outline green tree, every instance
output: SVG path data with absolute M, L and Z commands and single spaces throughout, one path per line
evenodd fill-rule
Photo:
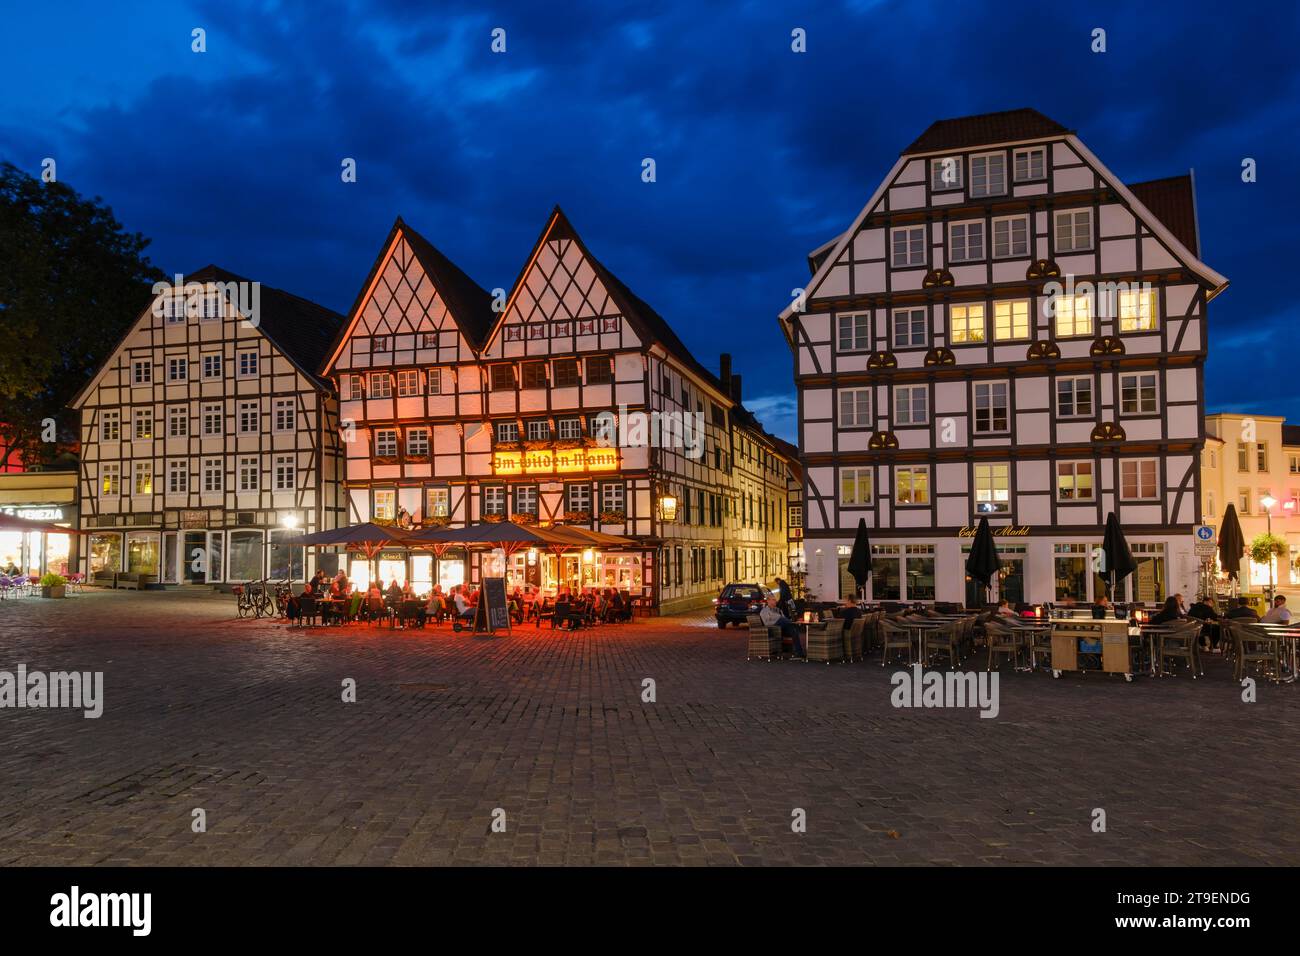
M 128 233 L 98 197 L 87 200 L 63 183 L 46 183 L 7 163 L 0 163 L 0 469 L 17 454 L 28 464 L 50 462 L 66 447 L 62 442 L 75 436 L 76 417 L 66 406 L 150 300 L 150 286 L 165 276 L 143 254 L 150 241 L 138 233 Z M 54 421 L 59 441 L 49 442 L 47 422 Z

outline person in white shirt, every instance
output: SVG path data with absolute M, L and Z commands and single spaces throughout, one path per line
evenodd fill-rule
M 760 610 L 759 615 L 761 622 L 768 627 L 778 627 L 784 637 L 791 637 L 795 654 L 798 658 L 806 656 L 797 626 L 782 614 L 777 607 L 779 600 L 777 594 L 768 597 L 764 607 Z
M 1261 623 L 1270 624 L 1289 624 L 1291 617 L 1289 610 L 1286 606 L 1286 598 L 1282 595 L 1277 595 L 1274 599 L 1272 608 L 1261 618 Z

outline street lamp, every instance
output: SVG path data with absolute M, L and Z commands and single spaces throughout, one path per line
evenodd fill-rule
M 1267 494 L 1260 499 L 1260 504 L 1266 509 L 1267 529 L 1267 534 L 1271 540 L 1271 509 L 1278 502 L 1270 495 Z M 1269 575 L 1270 581 L 1268 591 L 1268 602 L 1271 603 L 1273 597 L 1274 585 L 1274 557 L 1270 550 L 1269 561 Z

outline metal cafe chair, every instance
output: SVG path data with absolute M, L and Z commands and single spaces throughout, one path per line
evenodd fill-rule
M 314 624 L 318 619 L 318 610 L 315 596 L 304 595 L 299 598 L 299 615 L 298 620 L 300 626 L 305 626 L 310 622 Z
M 1161 676 L 1168 676 L 1165 667 L 1165 659 L 1185 661 L 1194 679 L 1204 674 L 1200 660 L 1200 622 L 1181 623 L 1167 631 L 1160 633 L 1156 640 L 1158 651 L 1158 670 Z
M 1244 679 L 1248 667 L 1252 667 L 1259 675 L 1274 681 L 1280 680 L 1281 668 L 1281 642 L 1279 638 L 1248 625 L 1234 624 L 1231 630 L 1235 640 L 1235 660 L 1234 677 L 1239 682 Z
M 926 632 L 923 638 L 923 659 L 926 664 L 930 664 L 937 655 L 942 654 L 946 656 L 950 667 L 955 669 L 961 661 L 959 627 L 959 622 L 954 621 L 942 627 Z
M 882 617 L 879 623 L 882 647 L 881 666 L 884 667 L 890 656 L 890 651 L 905 650 L 907 654 L 907 663 L 912 663 L 912 651 L 913 643 L 910 629 L 905 626 L 887 618 Z

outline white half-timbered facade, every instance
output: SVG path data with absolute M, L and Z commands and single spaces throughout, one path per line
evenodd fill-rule
M 874 556 L 869 596 L 878 601 L 983 602 L 983 594 L 966 580 L 963 566 L 975 524 L 987 514 L 1005 559 L 1000 594 L 1014 603 L 1093 599 L 1102 591 L 1092 564 L 1108 511 L 1118 514 L 1140 566 L 1118 598 L 1154 601 L 1179 590 L 1194 593 L 1197 570 L 1191 531 L 1200 518 L 1199 457 L 1204 438 L 1202 372 L 1206 354 L 1206 305 L 1228 281 L 1201 261 L 1191 176 L 1125 185 L 1071 131 L 1030 109 L 936 122 L 903 153 L 849 228 L 810 255 L 811 280 L 780 321 L 795 358 L 804 485 L 803 518 L 810 593 L 829 600 L 853 588 L 844 568 L 859 518 L 871 529 Z
M 323 371 L 341 390 L 348 520 L 456 526 L 500 519 L 578 526 L 634 538 L 640 547 L 557 556 L 523 551 L 510 558 L 511 585 L 620 587 L 662 611 L 705 604 L 727 580 L 770 580 L 785 568 L 784 508 L 786 459 L 740 403 L 725 355 L 720 377 L 702 368 L 663 320 L 593 257 L 559 208 L 554 210 L 512 288 L 494 298 L 402 220 L 395 223 Z M 378 574 L 424 587 L 479 580 L 479 556 L 450 551 L 440 556 L 396 550 L 379 555 Z M 650 415 L 691 413 L 690 432 L 666 443 Z M 620 426 L 614 435 L 602 431 L 603 412 Z M 353 575 L 368 576 L 366 562 L 355 563 Z
M 342 321 L 337 312 L 211 266 L 158 293 L 72 404 L 81 414 L 80 510 L 82 559 L 90 571 L 140 573 L 143 583 L 188 584 L 250 581 L 265 577 L 301 580 L 314 571 L 288 540 L 303 533 L 337 527 L 342 517 L 339 496 L 339 429 L 336 397 L 315 372 Z

